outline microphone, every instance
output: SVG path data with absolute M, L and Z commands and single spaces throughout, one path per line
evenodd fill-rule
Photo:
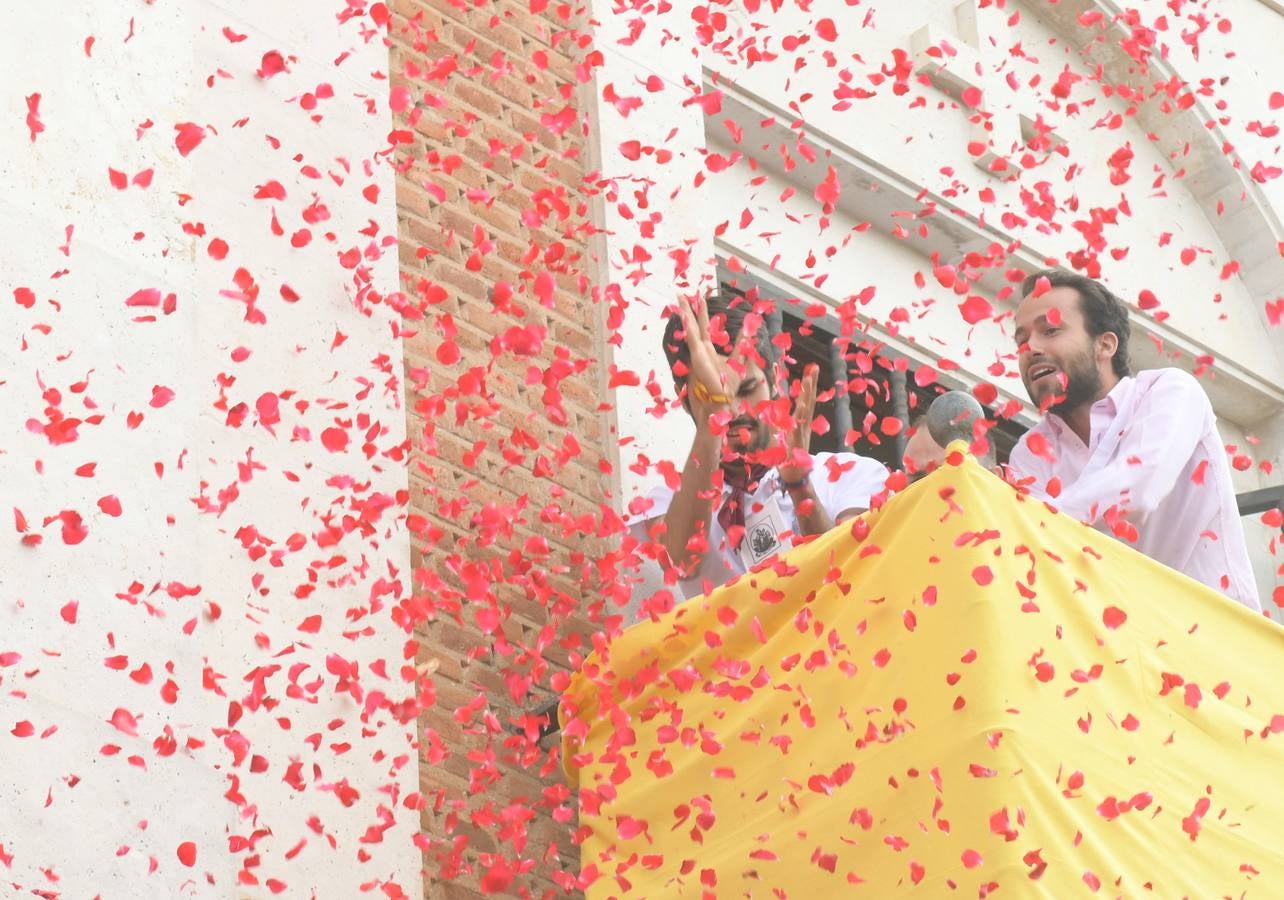
M 929 432 L 932 438 L 940 447 L 945 448 L 953 441 L 962 440 L 970 446 L 973 440 L 974 422 L 985 417 L 982 408 L 977 400 L 969 392 L 954 390 L 940 395 L 932 402 L 926 417 Z

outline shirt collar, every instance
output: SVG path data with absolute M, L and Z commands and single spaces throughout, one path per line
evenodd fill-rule
M 1123 376 L 1106 396 L 1094 403 L 1090 410 L 1090 415 L 1094 413 L 1106 413 L 1112 416 L 1117 414 L 1124 395 L 1133 379 L 1131 376 Z M 1069 428 L 1062 418 L 1055 413 L 1050 412 L 1044 417 L 1058 437 Z
M 1134 379 L 1130 376 L 1124 376 L 1118 381 L 1116 385 L 1100 403 L 1104 403 L 1109 402 L 1111 411 L 1116 413 L 1121 403 L 1122 399 L 1129 389 Z

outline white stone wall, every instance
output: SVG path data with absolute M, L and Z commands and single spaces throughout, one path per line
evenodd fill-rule
M 401 680 L 405 640 L 388 611 L 410 588 L 398 446 L 405 440 L 396 319 L 375 296 L 396 290 L 395 211 L 391 174 L 378 156 L 391 126 L 386 99 L 387 49 L 369 12 L 340 21 L 345 3 L 72 3 L 10 6 L 0 35 L 0 161 L 6 190 L 0 200 L 0 402 L 8 421 L 0 451 L 5 514 L 26 517 L 0 551 L 0 881 L 21 895 L 42 889 L 70 897 L 352 897 L 392 882 L 414 897 L 421 892 L 417 812 L 405 804 L 418 785 L 412 727 L 394 721 L 379 698 L 401 699 L 414 689 Z M 73 440 L 53 441 L 42 427 L 58 416 L 81 419 Z M 31 140 L 25 126 L 28 96 L 37 93 L 43 129 Z M 183 156 L 175 142 L 181 122 L 205 136 Z M 76 513 L 88 532 L 76 544 L 55 517 Z M 287 71 L 257 76 L 271 50 L 280 53 Z M 128 306 L 136 292 L 154 290 L 160 306 Z M 111 169 L 125 173 L 126 189 L 112 185 Z

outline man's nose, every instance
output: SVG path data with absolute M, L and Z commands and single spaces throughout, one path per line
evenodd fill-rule
M 732 414 L 732 418 L 753 417 L 755 413 L 754 406 L 747 398 L 740 397 L 735 399 L 731 405 Z

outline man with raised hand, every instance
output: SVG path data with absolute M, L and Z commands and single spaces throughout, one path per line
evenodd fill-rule
M 1127 344 L 1130 330 L 1126 306 L 1099 282 L 1066 271 L 1048 270 L 1027 277 L 1015 319 L 1020 373 L 1031 400 L 1045 416 L 1013 449 L 1009 465 L 1018 482 L 1027 482 L 1032 492 L 1072 516 L 1127 541 L 1144 554 L 1203 583 L 1254 610 L 1261 610 L 1233 488 L 1230 469 L 1211 406 L 1197 379 L 1180 369 L 1166 368 L 1130 373 Z
M 888 472 L 879 462 L 851 453 L 809 453 L 819 371 L 813 365 L 792 388 L 793 410 L 788 397 L 778 396 L 777 385 L 784 381 L 763 319 L 746 297 L 716 294 L 699 303 L 680 298 L 678 313 L 670 318 L 663 340 L 678 394 L 697 427 L 678 484 L 662 486 L 651 493 L 646 529 L 663 547 L 687 598 L 706 592 L 790 546 L 791 538 L 820 534 L 869 508 L 873 496 L 884 490 Z

